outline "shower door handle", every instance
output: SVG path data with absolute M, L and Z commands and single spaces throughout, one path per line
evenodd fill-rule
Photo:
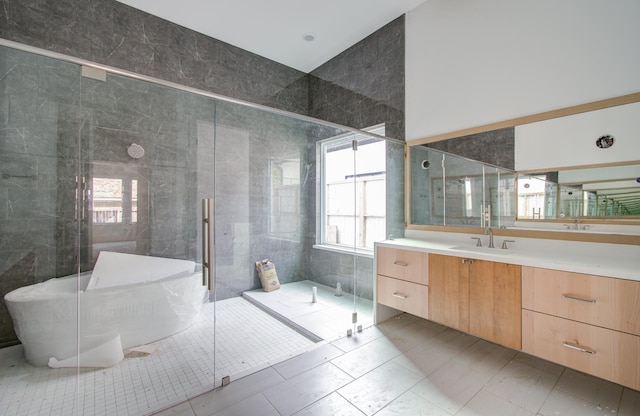
M 213 198 L 206 198 L 202 200 L 202 255 L 203 259 L 202 272 L 202 277 L 203 285 L 207 286 L 208 290 L 213 290 L 213 281 L 214 269 L 213 258 L 214 236 L 214 230 L 213 225 L 214 221 L 213 210 Z

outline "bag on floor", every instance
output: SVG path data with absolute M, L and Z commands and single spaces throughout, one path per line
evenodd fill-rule
M 268 292 L 280 288 L 280 284 L 277 275 L 274 263 L 268 259 L 264 259 L 266 260 L 257 261 L 256 266 L 262 286 L 264 291 Z

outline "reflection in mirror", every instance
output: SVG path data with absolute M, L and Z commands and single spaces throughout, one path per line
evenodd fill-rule
M 619 166 L 610 166 L 562 170 L 554 174 L 540 173 L 518 174 L 518 219 L 529 220 L 548 220 L 568 218 L 631 218 L 640 216 L 640 184 L 638 180 L 640 173 L 640 164 L 634 164 Z
M 519 174 L 518 179 L 517 202 L 517 215 L 518 219 L 534 219 L 538 220 L 543 219 L 555 219 L 557 206 L 557 184 L 549 179 L 551 175 L 544 173 L 537 173 L 535 174 Z
M 513 225 L 515 217 L 514 172 L 419 145 L 409 147 L 410 201 L 410 224 L 421 225 L 438 225 L 476 227 L 504 227 Z
M 270 180 L 271 190 L 270 194 L 271 198 L 269 224 L 269 236 L 295 241 L 299 240 L 300 234 L 300 162 L 299 159 L 270 160 Z

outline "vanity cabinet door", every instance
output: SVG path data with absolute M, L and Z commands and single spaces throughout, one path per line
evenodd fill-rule
M 428 286 L 414 283 L 379 275 L 377 277 L 377 299 L 378 303 L 418 316 L 424 318 L 428 318 Z
M 429 260 L 429 319 L 445 325 L 515 349 L 520 349 L 522 328 L 521 311 L 521 266 L 449 256 L 431 254 Z
M 430 281 L 429 296 L 429 319 L 442 324 L 469 333 L 469 261 L 459 257 L 429 254 L 429 277 Z
M 377 247 L 377 274 L 391 277 L 424 285 L 428 285 L 428 254 L 423 252 L 385 247 Z
M 517 350 L 521 348 L 522 321 L 521 316 L 521 266 L 487 261 L 474 260 L 470 266 L 469 289 L 469 333 Z
M 523 297 L 523 308 L 603 327 L 638 335 L 640 335 L 640 282 L 592 275 L 530 267 L 523 267 L 522 275 Z
M 640 337 L 633 335 L 596 326 L 582 323 L 524 309 L 523 314 L 523 320 L 522 351 L 562 365 L 618 383 L 636 390 L 640 389 Z

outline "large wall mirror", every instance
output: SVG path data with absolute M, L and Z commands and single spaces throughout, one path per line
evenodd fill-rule
M 408 143 L 406 168 L 407 180 L 407 229 L 434 229 L 464 232 L 478 232 L 489 224 L 503 234 L 516 236 L 640 244 L 640 116 L 640 93 L 628 95 L 428 138 Z M 509 130 L 513 132 L 513 146 L 504 151 L 513 155 L 511 169 L 474 161 L 467 150 L 464 158 L 431 149 L 446 141 L 459 140 L 477 133 Z M 471 154 L 479 144 L 470 142 Z M 425 160 L 430 170 L 424 169 Z

